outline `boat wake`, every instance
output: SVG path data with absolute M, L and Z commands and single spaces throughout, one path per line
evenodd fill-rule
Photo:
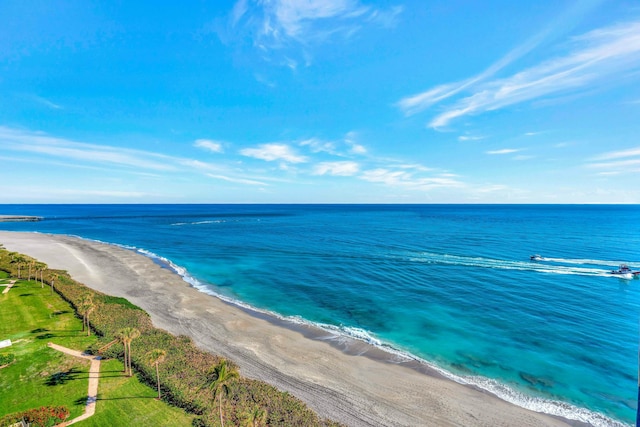
M 543 263 L 524 261 L 503 260 L 479 257 L 473 257 L 433 253 L 429 252 L 422 252 L 415 254 L 411 254 L 406 257 L 408 261 L 439 265 L 484 268 L 504 270 L 512 270 L 529 271 L 550 274 L 574 275 L 600 277 L 617 277 L 611 274 L 611 270 L 598 267 L 622 264 L 615 261 L 570 259 L 542 257 L 537 258 L 538 261 L 547 261 Z
M 627 261 L 598 260 L 594 259 L 571 259 L 563 258 L 545 257 L 541 256 L 538 261 L 543 261 L 562 264 L 588 265 L 609 266 L 617 266 L 627 263 Z M 640 263 L 639 261 L 629 263 L 635 265 Z

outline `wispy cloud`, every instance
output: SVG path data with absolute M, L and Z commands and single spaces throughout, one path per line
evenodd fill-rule
M 325 153 L 341 157 L 349 157 L 353 155 L 363 155 L 367 153 L 367 149 L 362 145 L 357 142 L 357 134 L 354 132 L 348 132 L 342 140 L 328 141 L 317 138 L 306 139 L 300 142 L 299 146 L 308 148 L 313 153 Z
M 394 187 L 401 187 L 416 190 L 429 190 L 437 188 L 456 187 L 464 187 L 463 183 L 448 176 L 443 175 L 441 176 L 423 177 L 417 176 L 410 172 L 405 170 L 394 170 L 386 168 L 378 168 L 364 171 L 360 178 L 364 180 L 375 183 L 379 183 Z
M 198 139 L 194 142 L 194 146 L 200 148 L 216 153 L 224 153 L 224 147 L 222 142 L 215 141 L 207 139 Z
M 466 135 L 462 135 L 458 137 L 458 141 L 464 142 L 467 141 L 475 141 L 482 140 L 486 138 L 485 136 L 476 136 Z
M 323 175 L 346 176 L 351 176 L 356 175 L 359 171 L 359 164 L 355 162 L 347 161 L 339 161 L 335 162 L 322 162 L 318 164 L 314 167 L 313 174 L 316 175 Z
M 32 95 L 32 99 L 33 99 L 38 103 L 47 107 L 51 109 L 58 110 L 62 109 L 64 108 L 60 105 L 55 103 L 45 98 L 36 95 Z
M 267 161 L 275 161 L 279 160 L 291 163 L 304 163 L 308 161 L 307 157 L 295 153 L 289 145 L 277 143 L 268 143 L 260 145 L 256 148 L 247 148 L 240 150 L 240 154 L 247 157 L 255 158 Z
M 148 169 L 159 171 L 166 171 L 177 170 L 173 158 L 160 154 L 119 147 L 115 147 L 72 141 L 47 135 L 43 133 L 20 130 L 0 126 L 0 140 L 4 149 L 19 152 L 26 152 L 56 158 L 62 158 L 81 162 L 107 164 L 125 167 Z
M 303 1 L 283 0 L 239 0 L 235 4 L 229 16 L 229 32 L 238 38 L 249 34 L 253 41 L 254 46 L 264 53 L 275 50 L 290 49 L 306 49 L 315 44 L 325 43 L 333 39 L 347 39 L 366 26 L 390 27 L 395 25 L 397 18 L 404 9 L 400 6 L 394 6 L 386 10 L 364 4 L 358 0 L 307 0 Z M 295 70 L 299 61 L 286 54 L 279 63 Z M 310 63 L 309 53 L 302 54 L 305 63 Z
M 519 149 L 516 149 L 506 148 L 504 149 L 486 151 L 486 154 L 493 155 L 502 155 L 515 153 L 523 150 Z
M 587 161 L 586 167 L 594 169 L 599 169 L 603 170 L 598 174 L 605 175 L 615 175 L 623 173 L 640 173 L 640 147 L 635 147 L 629 149 L 609 152 L 596 156 Z
M 229 176 L 210 174 L 206 175 L 210 177 L 216 179 L 223 180 L 228 182 L 244 184 L 249 185 L 253 185 L 268 186 L 269 184 L 259 181 L 243 178 L 229 177 Z
M 607 160 L 625 158 L 636 156 L 640 157 L 640 147 L 636 147 L 628 149 L 610 152 L 605 153 L 595 157 L 594 156 L 594 160 Z
M 429 122 L 429 127 L 440 128 L 449 125 L 453 120 L 470 115 L 474 115 L 520 103 L 563 93 L 591 90 L 599 85 L 609 84 L 640 70 L 640 22 L 632 21 L 594 30 L 573 39 L 569 44 L 569 50 L 565 55 L 552 58 L 505 78 L 500 78 L 487 81 L 495 72 L 503 67 L 502 63 L 511 63 L 510 55 L 486 72 L 460 83 L 441 85 L 422 93 L 405 98 L 398 102 L 398 106 L 407 114 L 413 114 L 463 92 L 468 94 L 449 105 Z M 523 52 L 529 52 L 528 46 Z

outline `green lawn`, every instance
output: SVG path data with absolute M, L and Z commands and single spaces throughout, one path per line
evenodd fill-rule
M 81 320 L 76 318 L 71 307 L 56 294 L 51 295 L 48 287 L 43 288 L 36 282 L 19 280 L 7 294 L 0 294 L 0 340 L 11 339 L 12 346 L 0 349 L 0 354 L 14 353 L 15 362 L 4 368 L 0 372 L 0 416 L 11 413 L 45 405 L 63 405 L 68 407 L 72 418 L 83 413 L 87 392 L 89 363 L 63 354 L 47 347 L 49 341 L 72 348 L 82 349 L 95 338 L 82 333 Z
M 123 363 L 117 360 L 107 360 L 102 362 L 101 375 L 97 404 L 96 415 L 79 424 L 83 426 L 108 427 L 116 425 L 155 426 L 190 426 L 194 416 L 187 414 L 181 409 L 169 406 L 164 402 L 156 400 L 157 391 L 140 382 L 135 376 L 130 378 L 122 375 Z
M 46 346 L 51 342 L 81 351 L 96 340 L 93 336 L 89 337 L 82 330 L 82 320 L 76 317 L 71 306 L 48 288 L 34 281 L 19 280 L 6 295 L 1 293 L 6 287 L 0 286 L 0 340 L 11 339 L 12 346 L 0 349 L 0 354 L 15 354 L 15 362 L 0 370 L 0 416 L 46 405 L 68 407 L 73 418 L 83 414 L 87 395 L 89 362 L 84 360 L 63 354 Z M 136 377 L 129 378 L 124 376 L 122 363 L 117 360 L 106 360 L 102 362 L 96 415 L 78 424 L 101 426 L 124 425 L 155 426 L 189 426 L 194 416 L 154 399 L 156 391 L 138 381 Z M 7 274 L 0 271 L 0 285 L 8 282 Z

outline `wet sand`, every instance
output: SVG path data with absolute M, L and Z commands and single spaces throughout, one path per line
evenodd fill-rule
M 287 327 L 287 322 L 241 308 L 199 291 L 185 282 L 181 277 L 144 256 L 127 249 L 66 236 L 0 231 L 0 243 L 9 250 L 26 254 L 46 263 L 51 268 L 67 270 L 75 280 L 103 293 L 126 298 L 149 313 L 155 326 L 177 335 L 189 335 L 200 348 L 229 358 L 238 364 L 242 375 L 264 381 L 303 400 L 322 417 L 339 421 L 349 426 L 568 426 L 585 425 L 524 409 L 504 401 L 490 394 L 445 378 L 423 365 L 415 363 L 389 363 L 387 354 L 365 345 L 342 348 L 340 343 L 324 341 L 322 332 L 308 327 Z

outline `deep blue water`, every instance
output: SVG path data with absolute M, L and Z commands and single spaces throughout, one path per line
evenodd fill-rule
M 282 316 L 318 324 L 425 361 L 444 369 L 454 379 L 475 384 L 525 407 L 589 421 L 596 425 L 616 425 L 615 419 L 631 425 L 635 419 L 637 391 L 640 297 L 640 279 L 622 280 L 607 273 L 624 262 L 640 270 L 640 206 L 469 205 L 0 205 L 0 214 L 38 215 L 46 219 L 33 223 L 0 223 L 0 229 L 67 234 L 144 249 L 181 267 L 202 286 L 221 295 Z M 543 261 L 530 261 L 530 254 L 541 253 Z

